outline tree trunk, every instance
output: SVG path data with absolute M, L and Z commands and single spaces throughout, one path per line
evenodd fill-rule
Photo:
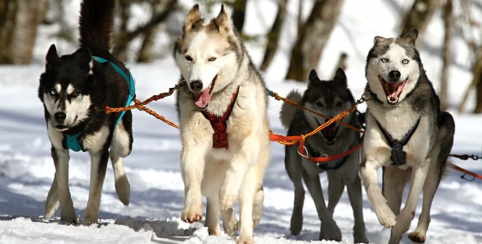
M 146 31 L 142 45 L 138 53 L 137 62 L 146 63 L 152 62 L 154 58 L 153 54 L 153 50 L 155 42 L 155 40 L 159 30 L 159 26 L 155 26 L 151 29 Z M 171 0 L 167 1 L 153 1 L 151 2 L 152 14 L 153 16 L 157 13 L 165 10 L 166 7 L 169 6 Z
M 347 59 L 348 57 L 346 53 L 342 53 L 339 58 L 338 62 L 334 69 L 331 77 L 334 78 L 336 74 L 336 72 L 338 68 L 342 68 L 345 72 L 347 68 Z
M 474 113 L 482 113 L 482 75 L 479 75 L 477 84 L 476 85 L 476 107 Z
M 4 7 L 4 11 L 1 12 L 0 23 L 2 23 L 0 37 L 0 64 L 29 64 L 32 59 L 33 50 L 37 33 L 37 28 L 41 21 L 44 15 L 45 1 L 17 0 L 3 0 L 0 4 Z
M 115 43 L 117 43 L 116 44 L 113 51 L 113 55 L 117 57 L 120 61 L 126 62 L 127 60 L 127 45 L 121 46 L 118 45 L 118 40 L 123 38 L 128 32 L 128 28 L 127 28 L 130 17 L 130 9 L 131 1 L 129 0 L 119 0 L 118 3 L 119 3 L 120 17 L 121 21 L 120 22 L 120 26 Z
M 247 3 L 247 0 L 236 0 L 232 5 L 233 7 L 233 11 L 232 16 L 233 24 L 238 32 L 241 33 L 243 29 L 245 20 L 245 11 Z
M 299 0 L 298 10 L 297 23 L 297 36 L 301 36 L 303 27 L 302 14 L 304 0 Z
M 291 55 L 290 63 L 286 79 L 301 81 L 306 81 L 309 73 L 311 69 L 316 69 L 325 46 L 337 21 L 344 0 L 317 0 L 315 3 L 311 13 L 303 27 L 302 34 L 298 36 L 296 43 L 292 50 Z
M 472 70 L 473 76 L 472 81 L 469 86 L 466 90 L 463 97 L 461 102 L 458 108 L 458 113 L 462 113 L 464 109 L 466 102 L 471 90 L 476 87 L 476 107 L 474 111 L 474 113 L 481 113 L 482 111 L 482 90 L 481 86 L 482 80 L 482 44 L 477 52 L 477 54 L 476 59 L 473 66 Z
M 452 0 L 446 0 L 444 11 L 444 24 L 445 30 L 444 37 L 443 60 L 443 65 L 441 79 L 441 87 L 439 95 L 440 97 L 440 104 L 441 102 L 440 109 L 445 111 L 448 107 L 448 82 L 449 70 L 451 59 L 451 45 L 452 23 L 453 20 L 452 15 Z
M 279 6 L 277 15 L 275 20 L 270 31 L 267 36 L 268 40 L 267 46 L 262 63 L 261 68 L 262 71 L 266 71 L 274 57 L 278 48 L 279 42 L 284 21 L 286 13 L 286 8 L 288 0 L 279 0 Z
M 415 0 L 409 12 L 407 13 L 402 22 L 400 38 L 412 29 L 417 28 L 419 33 L 416 44 L 418 47 L 423 41 L 423 35 L 427 27 L 430 22 L 435 11 L 440 5 L 440 0 Z

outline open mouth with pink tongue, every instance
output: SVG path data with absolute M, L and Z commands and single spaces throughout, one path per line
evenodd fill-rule
M 339 124 L 335 122 L 334 122 L 321 131 L 325 139 L 326 144 L 330 146 L 334 144 L 335 144 L 337 132 L 339 127 Z M 315 119 L 318 124 L 319 127 L 321 124 L 315 116 Z M 329 120 L 327 119 L 326 118 L 325 123 Z
M 379 75 L 379 79 L 386 95 L 387 101 L 388 103 L 392 105 L 396 105 L 398 103 L 399 97 L 402 92 L 405 85 L 408 79 L 408 78 L 402 81 L 396 82 L 388 82 L 384 80 L 382 76 Z
M 207 109 L 209 102 L 211 98 L 211 94 L 214 88 L 217 77 L 217 74 L 213 79 L 211 83 L 208 88 L 204 90 L 205 91 L 199 93 L 195 93 L 195 103 L 197 107 L 199 110 L 203 110 Z

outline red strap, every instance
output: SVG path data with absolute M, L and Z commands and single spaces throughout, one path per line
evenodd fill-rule
M 356 151 L 361 148 L 362 144 L 360 144 L 347 151 L 340 154 L 335 155 L 331 156 L 321 157 L 311 157 L 306 154 L 306 151 L 304 145 L 305 141 L 304 139 L 300 141 L 298 150 L 301 156 L 311 161 L 318 162 L 326 162 L 339 159 L 344 157 Z

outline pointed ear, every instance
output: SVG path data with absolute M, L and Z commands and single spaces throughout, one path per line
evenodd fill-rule
M 343 69 L 342 68 L 338 68 L 337 70 L 334 78 L 333 81 L 336 82 L 343 84 L 345 86 L 347 86 L 347 78 L 345 73 Z
M 93 66 L 92 60 L 92 56 L 91 52 L 89 48 L 80 48 L 75 52 L 73 54 L 76 58 L 81 68 L 86 71 L 90 72 Z
M 215 22 L 218 27 L 218 30 L 221 32 L 226 32 L 230 31 L 233 27 L 232 28 L 232 23 L 230 18 L 228 15 L 225 4 L 222 4 L 221 6 L 221 10 L 217 17 L 216 16 Z
M 312 69 L 309 74 L 308 79 L 308 84 L 312 84 L 317 82 L 318 80 L 319 82 L 319 78 L 317 72 L 313 69 Z
M 375 46 L 376 45 L 377 45 L 386 40 L 386 38 L 379 36 L 375 36 L 373 41 Z
M 197 22 L 201 20 L 201 16 L 199 10 L 199 5 L 197 4 L 195 4 L 189 12 L 186 17 L 185 22 L 183 28 L 183 32 L 186 32 L 192 29 L 192 28 Z
M 411 30 L 406 34 L 402 37 L 403 40 L 408 43 L 415 45 L 416 40 L 418 36 L 418 31 L 417 29 L 413 29 Z
M 56 48 L 55 44 L 52 44 L 49 49 L 46 56 L 46 67 L 47 69 L 51 69 L 59 59 L 59 57 Z

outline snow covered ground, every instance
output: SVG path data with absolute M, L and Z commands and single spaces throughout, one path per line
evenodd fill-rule
M 122 205 L 115 194 L 113 172 L 109 165 L 104 185 L 100 211 L 100 223 L 97 227 L 69 226 L 58 223 L 58 218 L 47 221 L 43 219 L 45 199 L 54 175 L 54 166 L 50 156 L 50 144 L 46 132 L 42 105 L 37 96 L 38 78 L 43 69 L 43 58 L 48 47 L 54 40 L 48 38 L 49 29 L 42 27 L 41 37 L 35 49 L 37 61 L 27 66 L 0 66 L 0 96 L 4 102 L 0 104 L 0 221 L 0 243 L 175 243 L 185 241 L 189 243 L 234 243 L 226 237 L 208 237 L 206 229 L 199 223 L 189 225 L 179 220 L 183 204 L 183 185 L 179 170 L 179 156 L 181 148 L 178 131 L 143 112 L 134 111 L 134 146 L 132 154 L 125 160 L 126 171 L 131 185 L 131 203 L 127 208 Z M 340 19 L 331 37 L 318 70 L 323 79 L 329 77 L 341 51 L 349 53 L 347 74 L 352 91 L 356 98 L 360 96 L 366 83 L 364 76 L 364 60 L 375 35 L 390 36 L 396 35 L 398 20 L 410 4 L 401 0 L 394 1 L 371 0 L 369 4 L 355 0 L 346 0 Z M 432 218 L 427 243 L 460 243 L 469 244 L 482 243 L 482 182 L 478 180 L 470 182 L 460 179 L 460 173 L 451 170 L 449 176 L 441 183 L 432 207 Z M 284 149 L 280 144 L 272 143 L 272 159 L 265 178 L 265 197 L 263 218 L 255 231 L 255 240 L 259 243 L 287 243 L 316 240 L 320 225 L 312 199 L 306 194 L 303 231 L 296 237 L 289 235 L 289 224 L 293 200 L 293 188 L 284 168 Z M 128 65 L 137 82 L 137 97 L 142 100 L 154 94 L 167 91 L 177 81 L 179 74 L 170 57 L 149 65 Z M 293 41 L 296 1 L 291 1 L 283 42 L 272 66 L 264 75 L 268 88 L 284 95 L 292 89 L 304 89 L 304 84 L 283 80 L 288 63 L 286 57 Z M 480 115 L 458 114 L 451 110 L 455 117 L 457 127 L 453 153 L 481 155 L 482 119 Z M 72 153 L 70 164 L 70 186 L 76 212 L 81 218 L 87 202 L 90 164 L 86 153 Z M 440 75 L 441 62 L 440 57 L 442 33 L 442 23 L 436 15 L 434 21 L 430 24 L 421 53 L 428 74 L 437 88 Z M 456 39 L 454 44 L 457 54 L 451 68 L 451 106 L 456 107 L 470 79 L 468 52 L 460 40 Z M 268 0 L 250 1 L 245 29 L 249 34 L 263 34 L 270 26 L 274 18 L 275 10 L 264 14 L 263 9 L 276 9 L 275 2 Z M 342 231 L 344 243 L 353 243 L 352 233 L 353 217 L 347 195 L 345 192 L 334 213 L 334 217 Z M 380 226 L 370 203 L 364 194 L 364 213 L 369 240 L 375 243 L 387 243 L 390 231 Z M 154 110 L 177 123 L 173 97 L 148 105 Z M 271 127 L 275 133 L 285 133 L 278 119 L 281 102 L 270 99 L 269 114 Z M 482 174 L 482 162 L 452 160 L 457 165 Z M 247 44 L 248 50 L 256 64 L 260 63 L 262 56 L 261 48 L 253 44 Z M 415 228 L 421 208 L 420 203 L 411 230 Z M 322 184 L 326 189 L 327 181 L 326 175 L 320 175 Z M 61 53 L 66 53 L 75 48 L 65 45 Z M 308 14 L 311 1 L 307 1 L 306 8 Z M 467 109 L 473 108 L 473 103 L 469 103 Z M 402 243 L 411 243 L 405 237 Z

